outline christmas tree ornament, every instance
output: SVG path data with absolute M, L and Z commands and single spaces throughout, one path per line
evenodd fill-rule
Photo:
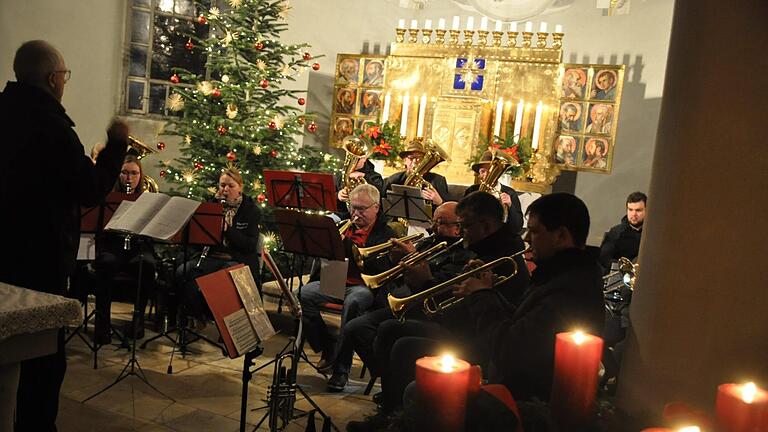
M 256 41 L 258 42 L 254 43 L 254 48 L 257 50 L 263 50 L 264 48 L 264 43 L 260 41 Z
M 220 9 L 216 7 L 211 7 L 209 10 L 209 16 L 216 19 L 219 18 L 220 14 Z
M 217 88 L 213 90 L 212 95 L 213 97 L 217 98 L 221 96 L 221 90 Z
M 204 166 L 203 164 L 199 162 L 195 162 L 194 165 L 195 169 L 197 170 L 201 170 L 205 167 Z
M 254 155 L 260 155 L 262 150 L 260 146 L 256 145 L 255 144 L 252 148 L 252 151 Z
M 233 119 L 237 116 L 238 112 L 238 107 L 234 104 L 228 104 L 226 108 L 226 115 L 229 119 Z
M 230 79 L 229 75 L 223 74 L 225 75 L 222 75 L 221 80 L 223 83 L 227 83 L 231 80 Z
M 166 170 L 161 170 L 159 173 L 159 174 L 161 178 L 165 178 L 167 174 Z
M 273 158 L 277 158 L 279 154 L 280 153 L 276 152 L 278 151 L 273 149 L 273 150 L 270 151 L 270 156 Z
M 303 55 L 303 59 L 306 61 L 308 61 L 312 59 L 312 55 L 308 52 L 304 52 Z
M 266 199 L 266 196 L 263 194 L 259 194 L 257 197 L 257 199 L 259 203 L 263 203 Z
M 234 161 L 236 158 L 236 153 L 233 151 L 231 150 L 227 153 L 226 158 L 230 161 Z
M 274 116 L 272 120 L 275 124 L 277 129 L 281 129 L 284 127 L 285 123 L 285 117 L 282 115 L 278 114 Z
M 297 101 L 300 106 L 301 106 L 305 105 L 306 101 L 304 98 L 299 98 Z
M 266 79 L 262 79 L 260 82 L 260 86 L 265 89 L 269 86 L 269 81 Z
M 192 51 L 194 47 L 194 43 L 192 42 L 191 38 L 186 42 L 185 47 L 186 49 Z
M 318 71 L 320 69 L 320 65 L 319 63 L 315 63 L 312 65 L 312 69 L 315 71 Z
M 170 78 L 170 81 L 175 84 L 178 84 L 180 81 L 180 79 L 178 75 L 174 73 Z
M 268 123 L 268 127 L 273 130 L 277 129 L 277 123 L 273 120 L 272 120 Z
M 260 59 L 255 62 L 257 68 L 262 71 L 266 70 L 267 66 L 267 63 L 264 61 Z
M 213 84 L 207 81 L 203 81 L 197 84 L 197 90 L 206 96 L 209 96 L 214 90 Z
M 163 151 L 165 149 L 166 145 L 164 142 L 158 142 L 156 145 L 156 146 L 159 151 Z
M 297 121 L 299 125 L 303 126 L 306 122 L 305 118 L 303 117 L 297 117 Z
M 228 128 L 222 125 L 221 125 L 217 127 L 217 132 L 222 136 L 226 134 L 228 130 Z
M 262 184 L 260 180 L 259 179 L 255 179 L 252 184 L 253 190 L 256 191 L 261 191 L 262 187 Z
M 185 135 L 184 140 L 187 145 L 191 144 L 192 140 L 192 137 L 189 135 Z
M 172 93 L 168 98 L 166 102 L 168 109 L 175 112 L 181 111 L 184 107 L 184 101 L 182 97 L 179 93 Z
M 206 25 L 207 24 L 207 20 L 205 16 L 204 15 L 200 15 L 197 19 L 198 24 L 202 25 Z
M 317 124 L 313 121 L 308 124 L 307 128 L 309 132 L 314 133 L 316 132 L 318 128 Z
M 242 5 L 242 0 L 228 0 L 229 5 L 233 8 L 237 8 Z

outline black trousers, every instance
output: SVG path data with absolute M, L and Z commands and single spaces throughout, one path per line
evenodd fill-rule
M 57 340 L 57 352 L 53 354 L 28 360 L 21 362 L 14 432 L 53 432 L 58 431 L 55 424 L 59 405 L 59 394 L 66 370 L 66 361 L 64 347 L 64 328 L 58 330 Z
M 342 328 L 342 336 L 337 347 L 336 360 L 334 364 L 334 372 L 349 373 L 354 352 L 357 352 L 358 355 L 370 371 L 372 375 L 379 375 L 379 370 L 374 351 L 374 342 L 376 338 L 377 331 L 381 323 L 392 319 L 392 313 L 388 307 L 369 311 L 364 314 L 349 321 Z

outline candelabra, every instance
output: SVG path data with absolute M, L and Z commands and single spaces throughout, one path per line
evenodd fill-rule
M 544 32 L 539 32 L 537 33 L 536 46 L 538 48 L 546 48 L 547 44 L 547 41 L 548 33 Z
M 479 30 L 477 31 L 478 39 L 478 45 L 483 46 L 487 46 L 488 44 L 488 36 L 489 32 L 485 30 Z
M 532 38 L 534 34 L 533 32 L 525 31 L 523 32 L 522 33 L 522 42 L 521 46 L 524 48 L 530 48 L 531 44 Z
M 501 47 L 502 43 L 502 38 L 504 33 L 501 31 L 495 31 L 493 32 L 492 33 L 492 38 L 493 42 L 492 43 L 494 47 Z
M 448 32 L 444 29 L 438 29 L 436 30 L 435 31 L 435 43 L 440 44 L 447 44 L 450 42 L 449 41 L 446 37 L 446 33 Z

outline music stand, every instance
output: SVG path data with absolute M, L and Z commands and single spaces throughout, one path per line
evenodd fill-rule
M 276 207 L 283 208 L 327 210 L 332 212 L 336 210 L 336 193 L 333 176 L 329 174 L 325 174 L 291 171 L 264 170 L 263 173 L 269 201 Z
M 392 185 L 392 189 L 387 192 L 387 197 L 383 201 L 384 215 L 393 218 L 401 218 L 423 222 L 427 222 L 431 221 L 431 214 L 427 210 L 427 203 L 421 195 L 421 191 L 419 188 L 401 185 Z

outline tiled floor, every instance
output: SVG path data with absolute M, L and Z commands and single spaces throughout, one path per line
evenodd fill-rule
M 166 374 L 172 348 L 168 339 L 158 339 L 143 350 L 137 350 L 138 361 L 149 382 L 166 397 L 152 389 L 135 376 L 130 376 L 103 393 L 84 403 L 82 401 L 114 381 L 130 357 L 130 352 L 109 345 L 99 350 L 98 369 L 93 369 L 92 355 L 83 342 L 75 336 L 67 346 L 68 368 L 61 394 L 58 423 L 59 431 L 239 431 L 242 360 L 225 358 L 219 349 L 200 341 L 190 346 L 195 352 L 182 357 L 177 353 L 173 360 L 173 375 Z M 360 363 L 356 358 L 349 384 L 344 393 L 325 393 L 325 379 L 302 361 L 299 365 L 298 382 L 316 403 L 332 418 L 335 425 L 343 432 L 348 421 L 361 418 L 373 411 L 374 406 L 369 397 L 362 394 L 368 377 L 359 381 Z M 271 365 L 254 374 L 249 387 L 247 430 L 252 430 L 264 414 L 265 410 L 252 410 L 264 405 L 267 388 L 271 383 L 273 369 Z M 264 353 L 256 359 L 256 364 L 261 365 L 273 358 L 285 345 L 292 328 L 292 319 L 285 313 L 276 315 L 274 306 L 267 303 L 274 327 L 281 332 L 266 342 Z M 130 305 L 116 304 L 113 308 L 113 322 L 129 320 Z M 303 417 L 292 422 L 286 431 L 305 431 L 307 419 Z M 212 324 L 203 330 L 204 334 L 216 340 L 219 334 Z M 310 403 L 300 397 L 295 406 L 300 409 L 311 409 Z M 319 357 L 308 350 L 309 359 L 316 362 Z M 322 423 L 318 414 L 317 430 L 321 429 Z M 258 430 L 269 430 L 265 423 Z M 148 330 L 147 337 L 154 334 Z

